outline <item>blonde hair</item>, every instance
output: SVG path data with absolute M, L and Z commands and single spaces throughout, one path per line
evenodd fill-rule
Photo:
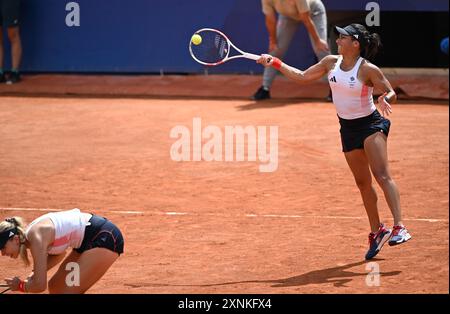
M 23 219 L 20 217 L 12 217 L 0 222 L 0 232 L 11 229 L 16 228 L 17 230 L 17 235 L 19 236 L 20 244 L 19 252 L 21 260 L 25 263 L 26 267 L 30 265 L 30 261 L 29 261 L 27 249 L 25 243 L 26 239 L 25 234 L 25 225 Z

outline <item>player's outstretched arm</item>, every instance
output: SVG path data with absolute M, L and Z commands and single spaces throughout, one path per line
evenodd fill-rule
M 319 79 L 323 76 L 328 73 L 329 65 L 332 60 L 335 56 L 328 56 L 324 58 L 318 63 L 303 71 L 296 68 L 288 65 L 282 62 L 277 58 L 267 54 L 263 54 L 260 59 L 256 61 L 266 67 L 271 66 L 278 70 L 282 73 L 287 77 L 299 83 L 306 83 L 314 81 Z

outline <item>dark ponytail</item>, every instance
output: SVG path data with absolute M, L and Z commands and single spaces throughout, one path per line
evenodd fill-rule
M 376 33 L 371 33 L 373 34 L 368 34 L 366 40 L 367 40 L 367 44 L 364 50 L 361 51 L 363 57 L 371 61 L 372 61 L 382 46 L 380 36 Z
M 381 49 L 382 45 L 380 37 L 377 33 L 370 33 L 363 25 L 359 24 L 350 24 L 356 29 L 363 35 L 358 40 L 360 44 L 361 57 L 373 62 L 373 59 L 379 51 Z

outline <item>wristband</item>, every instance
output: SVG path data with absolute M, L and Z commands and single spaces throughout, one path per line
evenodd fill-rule
M 24 293 L 26 292 L 25 289 L 25 281 L 21 280 L 20 280 L 18 288 L 19 291 Z
M 282 66 L 282 62 L 279 58 L 275 57 L 273 57 L 273 60 L 271 66 L 276 69 L 279 70 L 280 70 L 281 66 Z
M 384 98 L 385 102 L 389 103 L 389 99 L 386 95 Z

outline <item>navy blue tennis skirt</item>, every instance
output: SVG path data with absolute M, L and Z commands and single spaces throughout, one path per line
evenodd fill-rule
M 382 116 L 376 109 L 373 113 L 368 116 L 360 118 L 349 120 L 338 117 L 341 128 L 340 129 L 342 148 L 342 152 L 349 152 L 355 149 L 364 149 L 364 140 L 371 135 L 377 132 L 381 132 L 388 136 L 390 128 L 391 122 L 387 119 Z
M 95 215 L 93 215 L 89 221 L 90 225 L 86 226 L 85 231 L 84 237 L 81 246 L 77 249 L 73 249 L 80 254 L 90 249 L 97 248 L 105 248 L 122 255 L 124 248 L 124 240 L 121 232 L 118 227 L 108 220 L 106 218 Z

